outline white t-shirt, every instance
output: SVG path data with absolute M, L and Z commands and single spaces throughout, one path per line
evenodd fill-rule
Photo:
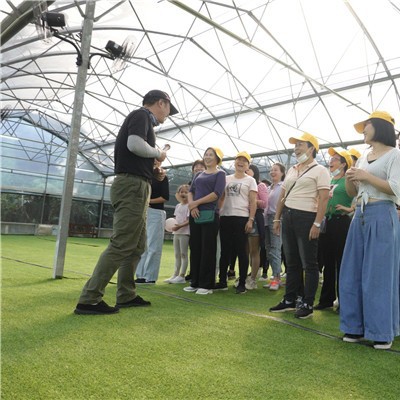
M 176 205 L 174 213 L 175 218 L 177 222 L 177 224 L 181 224 L 189 220 L 189 211 L 188 204 L 182 204 L 180 203 Z M 190 233 L 190 229 L 188 224 L 187 226 L 183 227 L 178 230 L 173 232 L 173 234 L 184 234 L 189 235 Z
M 257 184 L 254 178 L 246 175 L 244 178 L 240 179 L 235 178 L 234 174 L 226 177 L 225 197 L 222 209 L 221 208 L 220 215 L 223 216 L 234 216 L 249 217 L 249 199 L 250 191 L 258 192 Z

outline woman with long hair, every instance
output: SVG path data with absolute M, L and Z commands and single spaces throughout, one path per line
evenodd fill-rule
M 250 277 L 247 278 L 245 286 L 249 291 L 257 288 L 257 283 L 256 281 L 258 272 L 260 268 L 260 250 L 261 246 L 265 250 L 265 233 L 263 213 L 268 204 L 268 194 L 266 185 L 260 181 L 260 173 L 258 168 L 255 164 L 250 164 L 246 174 L 253 177 L 257 184 L 258 193 L 257 191 L 255 222 L 254 220 L 253 228 L 248 235 L 248 240 L 250 260 L 251 272 Z
M 278 162 L 273 164 L 270 171 L 271 180 L 271 184 L 268 189 L 268 205 L 265 216 L 265 237 L 266 241 L 267 257 L 271 265 L 273 274 L 273 278 L 270 283 L 265 285 L 271 290 L 275 291 L 279 289 L 281 285 L 281 281 L 282 249 L 282 243 L 281 234 L 274 233 L 273 228 L 273 221 L 275 217 L 278 201 L 279 200 L 286 171 L 285 166 Z

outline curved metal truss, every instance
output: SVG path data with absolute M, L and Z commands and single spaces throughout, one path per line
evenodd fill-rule
M 121 71 L 113 73 L 112 60 L 100 57 L 93 57 L 87 78 L 79 147 L 80 163 L 90 163 L 93 169 L 105 177 L 113 174 L 113 144 L 124 117 L 133 109 L 141 105 L 141 99 L 148 90 L 155 88 L 167 91 L 180 111 L 179 115 L 168 120 L 158 131 L 158 144 L 171 143 L 171 149 L 165 167 L 187 165 L 202 155 L 209 145 L 219 146 L 228 158 L 244 149 L 253 155 L 279 158 L 279 154 L 289 154 L 288 138 L 298 131 L 309 131 L 318 137 L 323 147 L 361 142 L 351 125 L 375 109 L 385 109 L 397 118 L 399 114 L 400 50 L 397 33 L 400 20 L 400 0 L 263 0 L 179 1 L 134 0 L 128 1 L 97 1 L 90 52 L 99 52 L 109 39 L 121 44 L 128 34 L 136 36 L 137 46 L 133 57 Z M 59 32 L 80 47 L 85 1 L 8 1 L 3 7 L 1 59 L 2 91 L 2 109 L 6 106 L 8 111 L 3 113 L 1 135 L 20 137 L 18 146 L 25 147 L 26 156 L 32 156 L 32 142 L 37 153 L 50 151 L 48 140 L 43 140 L 40 130 L 49 132 L 62 141 L 68 142 L 77 72 L 75 49 L 69 44 L 51 35 L 45 39 L 40 24 L 40 13 L 46 10 L 65 13 L 68 20 L 66 29 Z M 35 127 L 35 133 L 29 138 L 24 128 L 29 124 Z

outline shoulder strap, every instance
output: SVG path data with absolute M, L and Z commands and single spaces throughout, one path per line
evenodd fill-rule
M 296 183 L 299 179 L 313 168 L 317 166 L 319 164 L 315 164 L 309 168 L 300 175 L 294 183 L 286 194 L 283 200 L 283 202 L 286 200 L 291 191 L 294 187 Z

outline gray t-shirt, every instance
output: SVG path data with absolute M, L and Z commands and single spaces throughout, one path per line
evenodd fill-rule
M 388 182 L 395 195 L 390 195 L 382 192 L 367 182 L 360 182 L 358 189 L 357 199 L 361 199 L 363 204 L 367 204 L 370 198 L 381 200 L 389 200 L 397 204 L 400 202 L 400 150 L 394 148 L 373 162 L 369 163 L 366 155 L 360 158 L 355 167 L 365 170 L 375 176 Z

